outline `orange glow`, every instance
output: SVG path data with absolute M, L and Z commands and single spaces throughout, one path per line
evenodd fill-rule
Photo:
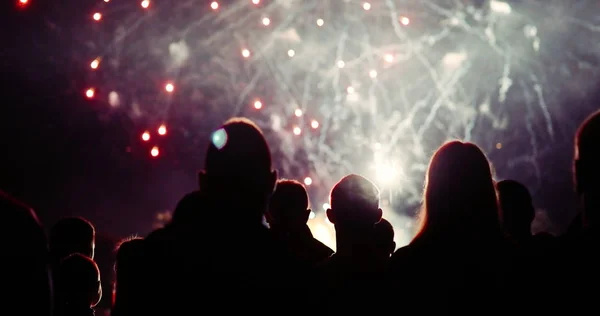
M 102 18 L 102 14 L 97 12 L 95 14 L 94 12 L 93 19 L 96 21 L 100 21 Z
M 155 146 L 151 149 L 150 153 L 152 157 L 156 157 L 158 156 L 160 152 L 159 153 L 159 148 L 156 146 Z
M 150 140 L 150 133 L 146 131 L 146 132 L 143 133 L 142 136 L 141 135 L 143 141 L 147 141 Z

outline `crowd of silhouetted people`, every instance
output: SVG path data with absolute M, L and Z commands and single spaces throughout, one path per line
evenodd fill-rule
M 574 163 L 574 186 L 582 204 L 572 206 L 580 212 L 566 234 L 557 237 L 548 233 L 532 234 L 531 227 L 535 212 L 530 193 L 524 185 L 512 180 L 496 181 L 489 160 L 479 147 L 471 143 L 452 141 L 443 144 L 432 156 L 427 170 L 417 233 L 407 246 L 396 249 L 393 226 L 382 216 L 379 189 L 367 178 L 353 174 L 343 177 L 331 190 L 327 218 L 335 226 L 336 252 L 314 238 L 307 224 L 311 210 L 307 190 L 297 181 L 279 178 L 272 166 L 270 149 L 260 129 L 248 119 L 232 118 L 213 133 L 205 160 L 205 166 L 198 176 L 199 188 L 179 200 L 170 223 L 144 237 L 129 238 L 120 242 L 116 255 L 114 289 L 102 289 L 100 272 L 94 260 L 95 230 L 91 222 L 79 217 L 62 219 L 45 232 L 32 209 L 3 193 L 0 203 L 4 224 L 0 231 L 3 311 L 8 315 L 91 316 L 102 295 L 112 294 L 112 315 L 184 315 L 244 313 L 304 314 L 309 313 L 425 313 L 439 311 L 498 313 L 502 310 L 523 314 L 528 307 L 541 306 L 551 309 L 567 306 L 585 306 L 594 302 L 600 261 L 596 256 L 600 205 L 600 111 L 584 121 L 575 136 Z

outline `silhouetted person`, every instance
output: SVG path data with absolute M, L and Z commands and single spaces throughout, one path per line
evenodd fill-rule
M 199 309 L 213 311 L 217 307 L 221 313 L 241 311 L 245 313 L 262 311 L 265 293 L 278 293 L 279 289 L 293 286 L 288 277 L 296 274 L 285 266 L 283 249 L 279 249 L 270 231 L 263 223 L 268 201 L 274 190 L 277 174 L 272 168 L 270 151 L 261 131 L 255 124 L 246 119 L 235 118 L 228 121 L 212 133 L 206 157 L 204 170 L 199 173 L 200 191 L 205 198 L 201 212 L 207 216 L 208 220 L 199 219 L 194 225 L 178 228 L 176 224 L 151 234 L 145 240 L 150 253 L 160 252 L 177 267 L 162 271 L 160 267 L 152 268 L 150 273 L 167 273 L 177 287 L 165 289 L 159 285 L 147 284 L 150 289 L 148 301 L 153 302 L 150 312 L 178 315 L 188 315 L 190 310 Z M 171 239 L 174 247 L 165 247 Z M 148 261 L 161 262 L 154 258 Z M 216 225 L 211 219 L 218 219 Z
M 52 270 L 52 276 L 55 281 L 57 278 L 57 271 L 62 260 L 72 254 L 79 253 L 84 255 L 93 259 L 95 252 L 95 229 L 92 223 L 81 217 L 67 217 L 61 219 L 50 228 L 49 238 L 50 258 L 50 262 Z M 58 296 L 62 294 L 57 292 L 54 297 L 55 303 L 55 308 L 59 307 L 59 303 L 62 299 Z
M 506 233 L 517 242 L 522 244 L 529 243 L 532 237 L 531 226 L 535 216 L 535 211 L 529 191 L 525 186 L 518 182 L 513 180 L 504 180 L 497 183 L 498 196 L 501 209 L 502 224 Z
M 581 126 L 577 133 L 574 163 L 576 188 L 577 192 L 581 198 L 583 207 L 582 218 L 584 229 L 597 231 L 600 224 L 600 124 L 600 111 L 590 116 Z
M 382 211 L 379 207 L 379 190 L 372 182 L 361 176 L 352 174 L 341 179 L 332 189 L 330 195 L 330 202 L 331 208 L 327 210 L 327 216 L 330 222 L 334 224 L 336 236 L 336 253 L 323 263 L 320 271 L 324 278 L 322 282 L 326 292 L 322 297 L 330 310 L 349 312 L 358 308 L 375 305 L 379 291 L 383 290 L 381 274 L 385 271 L 386 263 L 382 263 L 378 252 L 375 246 L 375 224 L 381 220 Z
M 139 287 L 143 284 L 143 279 L 145 275 L 141 273 L 144 259 L 144 242 L 142 238 L 127 238 L 118 247 L 115 265 L 116 278 L 115 287 L 114 303 L 111 316 L 126 316 L 138 314 L 137 306 L 146 303 L 146 297 L 142 296 L 143 292 Z
M 0 306 L 6 314 L 23 315 L 33 315 L 50 316 L 52 311 L 52 292 L 48 258 L 48 249 L 46 237 L 34 211 L 29 207 L 0 191 L 0 213 L 2 214 L 3 226 L 0 230 L 0 270 L 2 274 L 2 286 L 5 290 L 0 296 Z
M 58 316 L 81 316 L 94 315 L 93 309 L 100 300 L 102 296 L 102 290 L 99 270 L 95 262 L 90 258 L 79 253 L 75 253 L 63 259 L 58 267 L 56 283 L 56 289 L 60 296 L 60 301 L 58 301 Z
M 275 191 L 271 197 L 266 218 L 271 230 L 277 239 L 282 242 L 284 246 L 291 254 L 291 256 L 307 264 L 312 265 L 316 264 L 326 259 L 333 254 L 333 250 L 314 238 L 307 224 L 311 211 L 309 207 L 309 201 L 308 194 L 304 186 L 300 182 L 293 180 L 278 180 Z
M 60 261 L 64 258 L 75 253 L 79 253 L 91 258 L 94 259 L 95 241 L 95 229 L 91 222 L 81 217 L 68 217 L 60 220 L 50 229 L 50 250 L 53 257 L 56 262 Z
M 436 305 L 426 305 L 432 302 L 443 304 L 452 302 L 465 307 L 474 305 L 463 300 L 476 301 L 478 306 L 495 302 L 494 292 L 502 290 L 505 285 L 506 275 L 510 273 L 507 258 L 510 252 L 500 226 L 496 193 L 490 165 L 484 153 L 475 144 L 452 141 L 440 147 L 432 157 L 427 171 L 423 203 L 420 214 L 420 228 L 409 245 L 396 251 L 392 258 L 392 282 L 398 291 L 405 292 L 413 303 L 422 304 L 425 309 Z M 454 301 L 450 296 L 463 298 Z
M 517 242 L 518 256 L 514 256 L 514 280 L 527 280 L 526 284 L 515 284 L 515 287 L 526 286 L 534 284 L 540 287 L 551 287 L 550 280 L 555 272 L 551 265 L 553 259 L 551 252 L 555 251 L 555 241 L 553 236 L 547 233 L 540 233 L 533 235 L 531 231 L 531 226 L 535 216 L 535 210 L 529 190 L 522 184 L 513 180 L 504 180 L 496 183 L 501 211 L 502 224 L 505 232 L 513 242 Z
M 564 246 L 558 258 L 559 266 L 563 273 L 561 287 L 565 289 L 562 293 L 568 295 L 578 295 L 572 299 L 579 304 L 589 304 L 596 301 L 596 292 L 592 288 L 600 282 L 600 261 L 597 253 L 600 246 L 600 140 L 600 110 L 587 118 L 577 132 L 575 140 L 574 175 L 576 191 L 580 198 L 581 204 L 581 228 L 566 236 Z
M 374 226 L 374 244 L 376 252 L 382 259 L 385 263 L 389 259 L 396 249 L 396 244 L 394 241 L 395 233 L 393 227 L 390 222 L 383 218 Z

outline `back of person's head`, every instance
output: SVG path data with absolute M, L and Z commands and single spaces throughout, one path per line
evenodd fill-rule
M 382 257 L 390 257 L 395 250 L 396 246 L 394 239 L 395 233 L 393 227 L 390 222 L 383 218 L 379 222 L 374 225 L 374 243 L 377 252 L 381 254 Z
M 121 241 L 117 246 L 117 250 L 115 266 L 115 270 L 117 273 L 117 282 L 120 276 L 126 276 L 131 273 L 138 269 L 142 263 L 144 251 L 144 242 L 143 238 L 139 237 L 128 237 Z
M 144 240 L 139 237 L 130 237 L 121 241 L 118 246 L 116 255 L 115 268 L 116 275 L 114 304 L 116 309 L 121 308 L 123 304 L 132 304 L 139 303 L 138 300 L 132 301 L 134 296 L 143 292 L 135 286 L 143 286 L 143 275 L 144 255 Z M 115 312 L 116 315 L 121 312 L 120 310 Z
M 597 192 L 591 194 L 596 194 L 600 189 L 600 110 L 591 115 L 582 123 L 577 132 L 575 142 L 575 155 L 574 159 L 575 167 L 575 176 L 577 192 L 584 195 L 587 192 Z
M 219 206 L 228 208 L 230 212 L 238 208 L 243 208 L 239 213 L 233 214 L 231 219 L 248 216 L 260 220 L 266 209 L 268 199 L 273 192 L 277 176 L 271 167 L 271 152 L 260 128 L 251 121 L 244 118 L 232 118 L 221 127 L 212 133 L 210 142 L 205 161 L 205 170 L 199 174 L 200 189 L 213 199 Z M 252 214 L 248 214 L 248 209 L 253 210 Z
M 502 224 L 507 233 L 516 238 L 531 236 L 531 225 L 535 216 L 535 210 L 532 202 L 532 198 L 528 189 L 522 184 L 513 180 L 504 180 L 497 183 L 497 188 L 501 213 Z
M 332 188 L 330 195 L 330 209 L 327 210 L 327 216 L 330 222 L 336 226 L 336 231 L 340 227 L 348 226 L 357 227 L 368 227 L 370 230 L 374 224 L 380 221 L 382 215 L 382 211 L 379 207 L 380 192 L 373 182 L 359 175 L 352 174 L 344 177 Z
M 79 253 L 92 258 L 94 257 L 95 243 L 95 229 L 91 222 L 81 217 L 69 217 L 59 220 L 50 230 L 50 251 L 57 261 L 65 257 L 75 253 Z
M 176 205 L 171 222 L 174 225 L 178 226 L 197 225 L 200 220 L 206 221 L 208 216 L 212 213 L 206 209 L 206 199 L 200 191 L 193 191 L 193 192 L 186 194 Z
M 453 141 L 445 144 L 438 149 L 431 159 L 426 177 L 423 206 L 420 213 L 421 227 L 416 237 L 417 238 L 425 233 L 441 236 L 446 232 L 452 230 L 454 234 L 488 233 L 495 234 L 500 230 L 496 191 L 489 161 L 480 148 L 474 144 L 457 141 Z
M 92 259 L 79 253 L 75 253 L 67 257 L 62 260 L 58 269 L 57 279 L 57 287 L 64 304 L 75 306 L 95 307 L 102 297 L 102 289 L 100 279 L 100 273 L 97 265 Z
M 270 200 L 267 216 L 267 220 L 271 227 L 288 228 L 293 228 L 303 226 L 307 223 L 310 214 L 308 194 L 305 187 L 299 182 L 295 180 L 290 180 L 282 179 L 277 182 L 276 188 Z

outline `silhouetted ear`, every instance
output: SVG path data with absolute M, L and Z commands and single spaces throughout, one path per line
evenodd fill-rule
M 376 219 L 375 223 L 377 223 L 381 221 L 383 212 L 381 208 L 378 208 L 378 209 L 375 215 L 376 215 L 376 216 L 375 220 Z
M 207 181 L 207 176 L 205 171 L 204 170 L 200 170 L 198 173 L 198 185 L 200 190 L 202 190 L 203 186 L 205 189 Z
M 336 220 L 335 219 L 335 212 L 331 209 L 327 209 L 326 212 L 327 217 L 330 223 L 335 224 Z

